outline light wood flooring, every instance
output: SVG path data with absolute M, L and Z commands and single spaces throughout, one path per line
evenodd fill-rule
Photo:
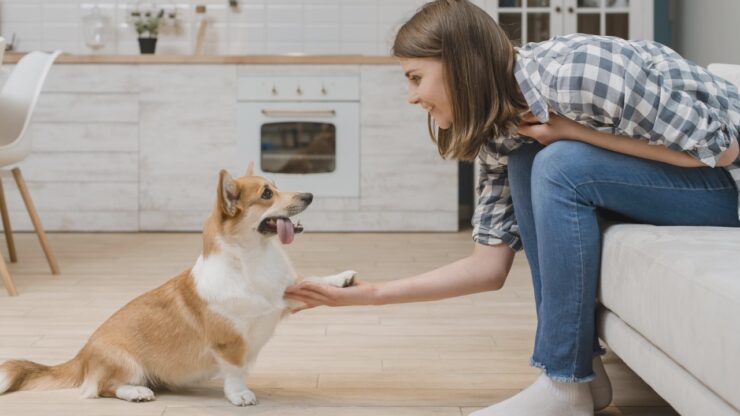
M 225 400 L 218 380 L 176 393 L 161 392 L 155 402 L 136 404 L 113 399 L 79 399 L 77 390 L 11 393 L 0 397 L 0 415 L 141 415 L 164 416 L 227 415 L 406 415 L 460 416 L 507 398 L 528 385 L 538 373 L 527 365 L 535 326 L 532 293 L 525 257 L 519 254 L 504 290 L 435 302 L 376 307 L 320 308 L 304 311 L 283 321 L 261 355 L 247 382 L 261 401 L 256 407 L 236 408 Z M 101 322 L 133 297 L 160 284 L 194 263 L 200 251 L 199 234 L 48 234 L 63 274 L 53 278 L 34 234 L 17 233 L 18 263 L 8 264 L 21 296 L 12 298 L 0 291 L 0 361 L 19 357 L 52 365 L 72 357 Z M 394 279 L 427 270 L 468 254 L 472 246 L 469 231 L 457 233 L 389 234 L 304 234 L 287 249 L 300 273 L 322 275 L 349 269 L 359 270 L 362 280 Z M 677 415 L 614 355 L 606 355 L 607 369 L 615 386 L 614 405 L 598 415 L 604 416 L 631 415 L 652 416 Z

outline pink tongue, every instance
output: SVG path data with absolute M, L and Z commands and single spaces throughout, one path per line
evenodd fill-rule
M 289 244 L 293 242 L 294 236 L 294 230 L 292 222 L 288 219 L 282 218 L 277 219 L 277 228 L 278 234 L 280 241 L 284 244 Z

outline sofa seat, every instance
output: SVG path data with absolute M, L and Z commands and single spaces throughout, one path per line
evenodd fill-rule
M 739 414 L 740 404 L 740 229 L 716 227 L 671 227 L 634 224 L 620 224 L 609 227 L 604 234 L 599 300 L 605 309 L 599 321 L 599 333 L 608 345 L 649 384 L 682 414 Z M 628 337 L 643 339 L 625 342 Z M 720 413 L 704 413 L 711 408 Z

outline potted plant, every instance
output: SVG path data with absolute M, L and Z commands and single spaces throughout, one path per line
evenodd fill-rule
M 168 19 L 172 21 L 176 20 L 176 12 L 167 12 L 163 9 L 158 9 L 151 7 L 145 10 L 137 9 L 132 11 L 130 15 L 131 21 L 138 35 L 138 39 L 140 50 L 142 54 L 153 54 L 156 48 L 156 44 L 160 28 Z

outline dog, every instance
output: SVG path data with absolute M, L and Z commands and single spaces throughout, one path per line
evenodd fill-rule
M 294 224 L 289 218 L 307 209 L 313 198 L 313 194 L 280 192 L 272 181 L 254 175 L 251 162 L 245 176 L 234 179 L 224 170 L 220 171 L 215 205 L 204 226 L 202 252 L 194 266 L 160 286 L 134 299 L 115 313 L 94 332 L 86 344 L 73 359 L 60 365 L 48 366 L 24 360 L 11 360 L 0 365 L 0 394 L 20 390 L 81 387 L 82 397 L 113 397 L 134 402 L 155 400 L 153 389 L 162 387 L 171 389 L 192 384 L 218 376 L 223 377 L 225 397 L 234 405 L 243 406 L 257 404 L 256 396 L 244 383 L 248 370 L 282 318 L 304 304 L 283 298 L 284 290 L 299 279 L 281 245 L 292 243 L 295 234 L 304 231 L 300 223 Z M 353 285 L 355 272 L 347 271 L 335 275 L 308 279 L 340 287 Z

